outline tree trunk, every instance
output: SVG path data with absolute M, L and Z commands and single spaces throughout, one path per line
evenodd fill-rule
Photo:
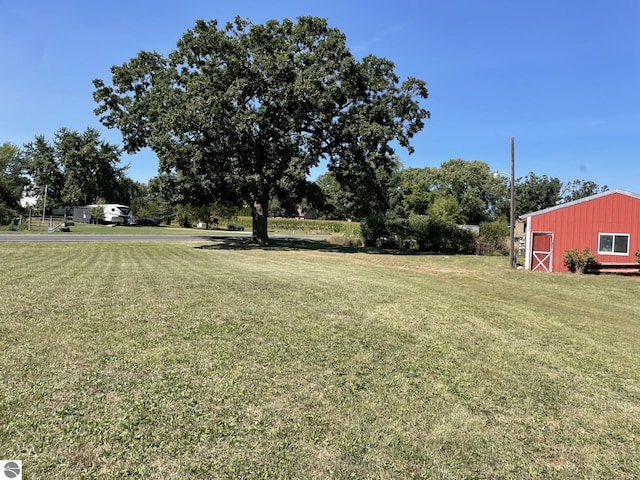
M 254 242 L 261 243 L 268 243 L 267 219 L 268 211 L 268 195 L 264 195 L 259 199 L 255 200 L 252 206 L 252 238 Z

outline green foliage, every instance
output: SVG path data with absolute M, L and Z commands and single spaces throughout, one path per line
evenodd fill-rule
M 26 221 L 16 223 L 14 218 L 10 217 L 6 217 L 6 222 L 0 222 L 0 231 L 6 232 L 10 232 L 27 231 L 28 229 L 28 222 Z M 0 220 L 2 220 L 2 206 L 0 206 Z
M 372 56 L 357 60 L 347 48 L 344 34 L 320 18 L 300 17 L 297 22 L 272 20 L 263 25 L 255 25 L 239 18 L 223 26 L 201 20 L 178 41 L 177 48 L 166 57 L 152 52 L 143 52 L 123 65 L 112 67 L 112 87 L 96 79 L 94 97 L 100 106 L 95 110 L 104 126 L 121 130 L 125 148 L 130 153 L 148 146 L 159 156 L 161 172 L 175 172 L 179 193 L 186 203 L 198 205 L 224 201 L 252 206 L 254 239 L 267 240 L 266 218 L 270 198 L 302 197 L 310 170 L 324 159 L 342 188 L 349 191 L 362 214 L 384 211 L 386 195 L 379 187 L 384 184 L 384 175 L 398 166 L 390 143 L 394 141 L 411 152 L 410 138 L 423 128 L 423 121 L 430 115 L 418 102 L 428 97 L 424 81 L 410 78 L 400 82 L 390 61 Z
M 17 214 L 20 209 L 20 199 L 24 188 L 28 183 L 25 173 L 22 159 L 19 154 L 19 148 L 5 141 L 0 147 L 0 224 L 9 223 Z
M 269 204 L 268 211 L 270 217 L 282 217 L 286 216 L 286 209 L 282 205 L 278 198 L 274 197 L 269 200 Z
M 44 188 L 48 186 L 58 193 L 62 192 L 65 181 L 64 173 L 56 147 L 42 135 L 37 135 L 33 141 L 25 144 L 21 152 L 25 162 L 25 167 L 30 180 L 27 190 L 28 196 L 38 196 L 38 208 L 42 208 Z M 52 198 L 48 197 L 47 201 L 48 205 L 57 207 L 64 206 L 60 194 Z
M 167 202 L 162 199 L 156 199 L 152 197 L 136 197 L 131 201 L 130 206 L 134 214 L 137 219 L 152 218 L 157 220 L 161 223 L 167 223 L 173 216 L 173 209 Z
M 493 176 L 487 163 L 478 160 L 468 161 L 461 159 L 452 159 L 442 164 L 438 172 L 437 189 L 439 193 L 452 196 L 456 199 L 462 210 L 466 224 L 478 225 L 484 221 L 491 220 L 492 210 L 503 191 L 502 180 Z
M 564 264 L 570 272 L 580 274 L 587 273 L 592 265 L 595 263 L 595 256 L 587 247 L 583 250 L 571 249 L 564 252 Z
M 96 223 L 101 223 L 102 220 L 104 220 L 104 208 L 103 206 L 106 202 L 104 198 L 98 197 L 95 201 L 96 206 L 89 208 L 89 212 L 91 215 L 91 220 Z
M 466 217 L 461 207 L 456 198 L 450 195 L 443 196 L 436 196 L 431 204 L 428 208 L 426 213 L 431 219 L 446 223 L 458 224 L 462 224 L 466 221 Z
M 396 247 L 402 249 L 407 249 L 411 248 L 414 241 L 411 228 L 406 218 L 394 218 L 387 221 L 387 229 L 390 235 L 395 239 Z
M 124 172 L 121 171 L 122 175 L 118 176 L 117 187 L 114 197 L 117 203 L 119 203 L 131 206 L 134 200 L 138 198 L 149 198 L 149 189 L 148 184 L 136 181 L 128 177 L 124 176 Z
M 398 187 L 399 196 L 394 204 L 397 214 L 405 218 L 411 214 L 424 215 L 431 204 L 435 194 L 434 190 L 437 188 L 437 175 L 438 169 L 430 167 L 424 168 L 411 168 L 401 170 L 398 174 Z
M 272 197 L 269 202 L 269 217 L 294 218 L 298 218 L 302 217 L 307 218 L 328 218 L 322 214 L 322 206 L 319 210 L 313 205 L 309 201 L 306 197 L 297 202 L 294 202 L 289 199 L 281 199 L 277 197 Z M 324 203 L 322 198 L 315 198 L 316 205 L 323 205 Z
M 488 164 L 480 161 L 467 161 L 460 159 L 450 159 L 439 167 L 413 168 L 398 170 L 391 183 L 390 206 L 386 216 L 390 218 L 408 219 L 412 215 L 425 215 L 431 219 L 431 224 L 484 224 L 482 237 L 478 241 L 478 246 L 481 251 L 489 253 L 508 253 L 508 231 L 507 224 L 510 212 L 510 187 L 508 179 L 496 172 L 491 172 Z M 592 182 L 577 180 L 563 184 L 559 179 L 530 173 L 527 177 L 518 179 L 515 185 L 516 215 L 553 206 L 562 201 L 569 201 L 606 190 Z M 390 232 L 399 239 L 404 238 L 403 225 L 406 221 L 397 224 L 398 234 Z M 450 236 L 450 228 L 438 228 L 434 226 L 430 234 L 432 238 L 439 230 Z M 439 242 L 432 242 L 431 248 L 438 248 Z M 419 231 L 424 231 L 426 227 L 419 222 Z
M 175 215 L 175 219 L 177 223 L 180 227 L 187 228 L 191 228 L 197 223 L 199 219 L 198 210 L 196 207 L 189 205 L 176 205 L 174 209 Z
M 554 206 L 558 204 L 573 201 L 609 190 L 607 186 L 600 186 L 593 181 L 575 180 L 563 183 L 558 178 L 545 175 L 539 176 L 531 171 L 525 179 L 518 179 L 516 186 L 516 215 L 520 215 L 540 210 Z
M 461 229 L 457 224 L 446 219 L 424 215 L 410 215 L 408 219 L 398 218 L 389 219 L 381 216 L 370 216 L 361 223 L 361 232 L 364 245 L 390 248 L 413 249 L 426 252 L 460 254 L 471 254 L 476 252 L 476 236 L 473 232 Z
M 460 228 L 457 224 L 437 218 L 433 218 L 426 215 L 411 215 L 408 220 L 408 224 L 411 236 L 415 241 L 420 251 L 424 251 L 437 253 L 468 254 L 475 253 L 475 235 L 471 232 Z
M 342 187 L 332 172 L 326 172 L 318 177 L 315 182 L 319 188 L 325 199 L 325 205 L 322 214 L 329 219 L 341 220 L 354 218 L 355 207 L 352 196 L 346 191 Z
M 509 253 L 508 241 L 509 242 L 510 227 L 508 222 L 502 218 L 492 222 L 484 222 L 480 224 L 480 236 L 479 241 L 481 248 L 483 254 L 492 254 L 496 253 L 506 255 Z
M 428 216 L 424 215 L 411 215 L 408 219 L 408 225 L 410 230 L 411 236 L 415 241 L 419 250 L 422 251 L 440 251 L 440 246 L 443 242 L 441 236 L 444 232 L 440 231 Z
M 494 220 L 498 216 L 508 214 L 507 189 L 503 179 L 492 174 L 489 165 L 480 161 L 467 161 L 460 159 L 452 159 L 445 162 L 439 167 L 413 168 L 402 170 L 397 174 L 397 195 L 392 205 L 395 214 L 406 218 L 412 214 L 431 216 L 461 224 L 466 223 L 477 225 L 482 222 Z
M 375 246 L 378 244 L 379 239 L 386 237 L 389 235 L 386 219 L 380 215 L 370 215 L 361 222 L 361 234 L 364 245 L 368 247 Z
M 576 200 L 607 191 L 608 189 L 607 185 L 601 186 L 592 181 L 578 180 L 574 180 L 566 183 L 562 186 L 565 191 L 564 196 L 562 200 L 564 203 Z
M 640 250 L 637 250 L 635 253 L 635 257 L 637 262 L 640 263 Z
M 90 128 L 81 133 L 65 129 L 61 129 L 56 133 L 54 146 L 64 173 L 65 181 L 62 193 L 62 198 L 66 205 L 80 205 L 86 202 L 97 203 L 97 198 L 102 197 L 112 203 L 122 201 L 121 192 L 118 183 L 123 180 L 126 167 L 118 167 L 120 152 L 118 147 L 101 139 L 100 134 L 96 129 Z
M 545 175 L 539 176 L 531 171 L 524 180 L 520 179 L 516 182 L 515 194 L 516 208 L 516 216 L 548 208 L 557 205 L 561 199 L 562 184 L 558 178 Z
M 43 190 L 47 185 L 55 191 L 57 195 L 47 197 L 47 206 L 71 206 L 98 203 L 96 199 L 100 196 L 112 203 L 129 203 L 132 197 L 141 186 L 125 176 L 126 168 L 119 165 L 121 151 L 117 146 L 103 140 L 96 129 L 88 128 L 81 133 L 63 128 L 55 133 L 53 142 L 49 142 L 42 136 L 36 136 L 34 141 L 26 144 L 22 153 L 25 163 L 25 167 L 31 179 L 29 190 L 32 195 L 40 195 L 39 202 L 43 201 Z

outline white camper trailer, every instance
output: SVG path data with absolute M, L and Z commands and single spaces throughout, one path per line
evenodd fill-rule
M 128 206 L 117 204 L 95 204 L 74 208 L 74 221 L 84 223 L 91 223 L 124 224 L 128 224 L 129 222 L 131 210 Z M 91 213 L 96 211 L 95 210 L 101 208 L 103 213 L 102 218 L 98 218 Z

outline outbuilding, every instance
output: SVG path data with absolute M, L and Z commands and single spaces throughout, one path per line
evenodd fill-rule
M 635 253 L 640 249 L 640 195 L 620 190 L 612 190 L 520 216 L 525 223 L 525 268 L 534 271 L 556 272 L 568 270 L 564 265 L 564 252 L 573 249 L 581 250 L 588 249 L 595 255 L 595 259 L 601 269 L 637 270 L 638 264 Z

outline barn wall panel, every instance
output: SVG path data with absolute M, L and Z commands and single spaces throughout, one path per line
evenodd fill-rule
M 553 271 L 566 271 L 563 262 L 564 251 L 575 248 L 580 250 L 587 248 L 596 255 L 596 260 L 600 262 L 617 262 L 622 263 L 635 262 L 635 252 L 640 249 L 640 199 L 617 193 L 557 209 L 531 217 L 531 231 L 554 232 Z M 625 256 L 617 255 L 604 255 L 598 254 L 598 233 L 616 233 L 629 234 L 629 255 Z

